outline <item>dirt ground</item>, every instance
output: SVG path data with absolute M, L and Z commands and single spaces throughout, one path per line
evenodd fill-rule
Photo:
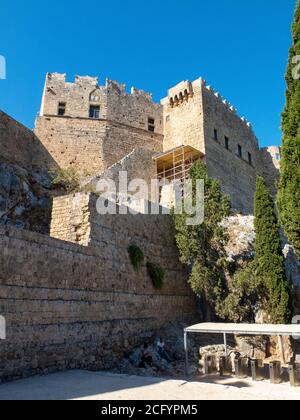
M 300 400 L 300 388 L 291 388 L 288 384 L 272 385 L 268 381 L 255 383 L 250 380 L 238 380 L 233 378 L 222 380 L 218 376 L 201 377 L 201 379 L 188 381 L 180 380 L 119 375 L 104 372 L 71 371 L 42 377 L 35 377 L 14 382 L 0 385 L 0 400 L 123 400 L 151 400 L 189 400 L 193 401 L 204 400 Z

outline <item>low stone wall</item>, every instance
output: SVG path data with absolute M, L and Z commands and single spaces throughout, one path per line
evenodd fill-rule
M 67 369 L 80 368 L 104 369 L 112 367 L 123 352 L 141 343 L 143 334 L 160 328 L 170 321 L 184 320 L 188 322 L 195 322 L 196 307 L 195 300 L 186 282 L 186 276 L 177 259 L 176 249 L 171 231 L 172 227 L 166 218 L 159 227 L 157 218 L 139 219 L 134 216 L 114 216 L 115 220 L 103 218 L 102 226 L 98 225 L 98 240 L 87 247 L 65 242 L 27 231 L 0 226 L 0 315 L 5 316 L 7 323 L 7 339 L 0 342 L 0 381 Z M 148 260 L 160 263 L 166 270 L 165 287 L 159 291 L 154 289 L 145 267 L 138 272 L 134 271 L 128 256 L 127 247 L 132 242 L 141 244 Z M 161 242 L 155 239 L 160 229 L 162 238 Z

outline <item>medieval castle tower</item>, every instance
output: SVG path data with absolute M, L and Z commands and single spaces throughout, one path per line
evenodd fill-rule
M 35 133 L 54 160 L 62 168 L 74 166 L 87 175 L 98 177 L 109 171 L 124 169 L 129 171 L 131 176 L 149 179 L 162 176 L 176 179 L 178 168 L 183 168 L 183 172 L 188 169 L 188 164 L 199 158 L 205 159 L 209 175 L 220 180 L 224 192 L 231 196 L 234 209 L 246 213 L 253 212 L 253 199 L 257 175 L 264 175 L 270 187 L 274 188 L 274 181 L 279 173 L 279 147 L 260 150 L 258 141 L 249 122 L 237 115 L 237 110 L 224 99 L 201 79 L 192 82 L 184 81 L 168 91 L 168 96 L 158 104 L 153 101 L 151 95 L 135 88 L 130 93 L 126 93 L 126 86 L 107 79 L 105 86 L 99 86 L 97 78 L 76 76 L 75 83 L 67 83 L 65 74 L 47 74 L 40 113 L 36 122 Z

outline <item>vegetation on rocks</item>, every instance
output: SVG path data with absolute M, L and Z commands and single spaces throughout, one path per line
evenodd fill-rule
M 176 237 L 176 241 L 180 256 L 181 262 L 190 268 L 189 282 L 194 292 L 203 299 L 208 310 L 208 317 L 212 314 L 221 315 L 224 300 L 227 294 L 226 272 L 229 264 L 226 258 L 226 253 L 225 249 L 228 238 L 226 230 L 221 224 L 222 220 L 230 214 L 230 201 L 228 197 L 222 195 L 221 188 L 219 181 L 212 179 L 208 176 L 206 166 L 201 162 L 197 162 L 191 169 L 190 176 L 194 184 L 199 179 L 204 179 L 205 195 L 205 220 L 201 225 L 191 226 L 187 225 L 187 214 L 175 215 Z M 195 187 L 193 193 L 195 196 Z
M 292 314 L 289 285 L 286 275 L 280 235 L 280 227 L 276 213 L 273 199 L 267 187 L 263 178 L 258 177 L 255 198 L 255 229 L 256 233 L 255 250 L 255 256 L 254 261 L 250 262 L 245 269 L 238 271 L 234 277 L 229 293 L 224 302 L 224 310 L 223 315 L 236 322 L 249 321 L 255 321 L 255 314 L 259 310 L 266 314 L 266 321 L 276 324 L 290 323 Z
M 55 175 L 55 177 L 52 182 L 53 187 L 62 189 L 63 190 L 69 194 L 74 193 L 80 192 L 81 190 L 81 186 L 80 182 L 81 178 L 79 173 L 77 169 L 73 167 L 69 167 L 64 169 L 59 169 Z
M 271 323 L 289 323 L 292 315 L 289 285 L 286 275 L 280 235 L 280 227 L 276 213 L 273 199 L 262 177 L 258 177 L 255 198 L 255 225 L 256 237 L 254 255 L 254 260 L 237 264 L 233 263 L 228 256 L 226 249 L 228 242 L 228 232 L 224 225 L 224 219 L 228 217 L 230 212 L 230 205 L 227 197 L 222 196 L 219 182 L 208 177 L 206 168 L 203 163 L 198 163 L 193 166 L 190 175 L 192 180 L 203 179 L 205 184 L 205 220 L 200 226 L 189 226 L 186 221 L 187 214 L 175 215 L 176 240 L 180 255 L 181 262 L 189 267 L 190 272 L 188 280 L 193 290 L 206 304 L 210 309 L 206 315 L 207 320 L 212 314 L 222 319 L 237 322 L 255 322 L 255 317 L 258 311 L 263 312 Z

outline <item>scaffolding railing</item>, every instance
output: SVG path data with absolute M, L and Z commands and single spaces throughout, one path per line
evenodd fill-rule
M 192 166 L 195 162 L 199 160 L 199 158 L 195 158 L 192 154 L 186 154 L 183 148 L 181 154 L 173 154 L 172 162 L 169 162 L 163 166 L 157 174 L 158 181 L 160 181 L 164 179 L 170 181 L 176 181 L 180 180 L 183 182 L 189 178 L 189 173 Z

